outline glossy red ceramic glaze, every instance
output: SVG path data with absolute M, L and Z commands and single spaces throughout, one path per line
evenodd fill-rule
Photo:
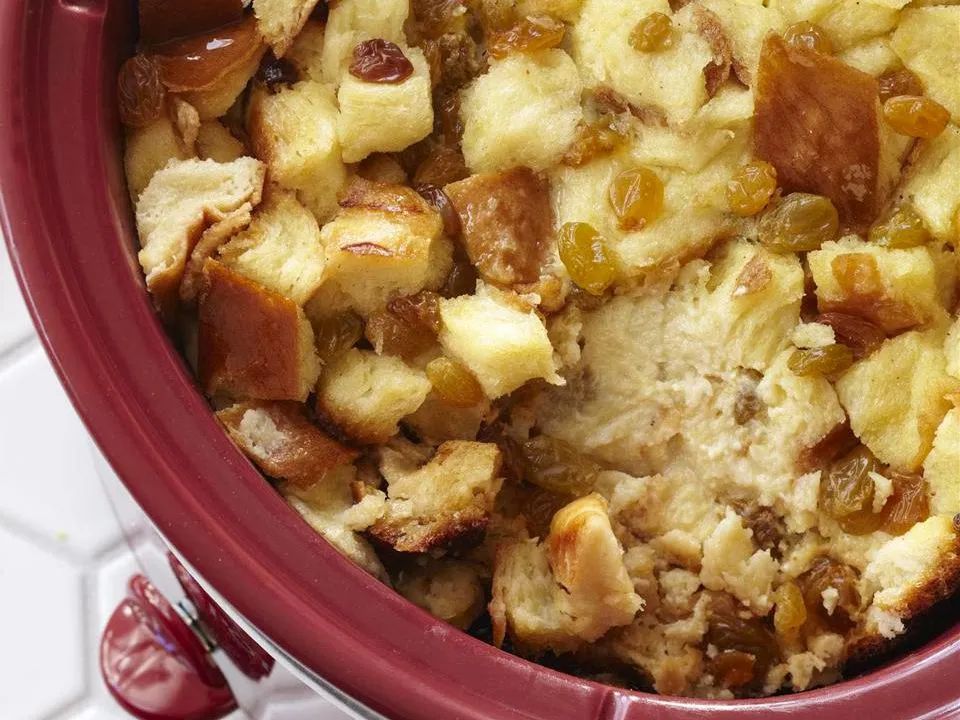
M 102 635 L 100 649 L 100 665 L 105 684 L 118 703 L 139 720 L 217 720 L 236 708 L 235 699 L 223 675 L 210 659 L 204 647 L 172 607 L 145 577 L 139 575 L 132 578 L 129 585 L 129 596 L 121 602 L 110 618 Z
M 354 697 L 397 720 L 532 720 L 738 717 L 756 719 L 784 713 L 793 719 L 960 717 L 960 630 L 956 626 L 880 671 L 832 687 L 798 695 L 751 702 L 706 702 L 629 693 L 565 676 L 498 651 L 431 618 L 340 557 L 291 512 L 224 436 L 150 308 L 133 255 L 133 232 L 119 164 L 119 133 L 114 109 L 113 78 L 131 25 L 128 2 L 103 0 L 1 0 L 0 5 L 0 171 L 4 226 L 14 262 L 42 337 L 64 383 L 91 432 L 138 502 L 194 569 L 255 626 L 304 665 Z

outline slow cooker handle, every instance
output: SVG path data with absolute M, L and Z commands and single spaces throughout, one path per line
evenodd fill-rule
M 237 708 L 236 700 L 225 678 L 210 656 L 212 645 L 190 627 L 184 619 L 144 576 L 136 575 L 129 580 L 128 595 L 118 606 L 109 619 L 101 637 L 99 666 L 108 690 L 125 710 L 140 720 L 218 720 Z

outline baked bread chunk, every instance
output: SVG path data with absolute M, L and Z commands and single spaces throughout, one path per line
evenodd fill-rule
M 226 48 L 211 42 L 209 22 L 161 49 L 145 43 L 121 71 L 119 90 L 126 138 L 125 167 L 136 212 L 146 286 L 185 351 L 226 432 L 304 521 L 342 554 L 440 620 L 525 657 L 644 691 L 713 699 L 760 697 L 824 686 L 895 652 L 960 585 L 960 89 L 956 79 L 960 6 L 933 2 L 688 0 L 258 0 L 214 34 L 234 39 Z

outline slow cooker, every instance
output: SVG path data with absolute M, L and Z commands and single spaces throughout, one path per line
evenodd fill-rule
M 131 596 L 118 610 L 112 636 L 104 638 L 102 657 L 131 671 L 137 661 L 160 663 L 150 645 L 167 649 L 201 681 L 183 707 L 141 709 L 145 718 L 210 718 L 231 708 L 229 684 L 206 653 L 215 638 L 224 649 L 231 644 L 254 682 L 278 661 L 319 692 L 334 694 L 355 717 L 385 717 L 397 720 L 508 720 L 740 718 L 960 718 L 960 624 L 955 605 L 938 609 L 939 629 L 928 641 L 879 669 L 824 689 L 755 701 L 700 701 L 631 692 L 574 678 L 506 654 L 434 619 L 346 561 L 294 514 L 223 434 L 150 306 L 134 255 L 135 236 L 120 160 L 120 134 L 113 88 L 119 61 L 130 51 L 134 8 L 131 0 L 1 0 L 0 5 L 0 213 L 11 256 L 41 338 L 75 406 L 132 499 L 176 557 L 174 567 L 208 633 L 193 634 L 178 611 L 144 577 L 131 581 Z

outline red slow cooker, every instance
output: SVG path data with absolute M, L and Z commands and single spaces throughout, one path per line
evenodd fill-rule
M 797 718 L 960 718 L 960 623 L 943 620 L 940 632 L 923 646 L 866 675 L 824 689 L 758 701 L 714 702 L 655 696 L 620 690 L 567 676 L 508 655 L 435 620 L 345 560 L 294 514 L 224 435 L 151 309 L 134 255 L 134 234 L 122 170 L 113 87 L 119 61 L 129 49 L 132 26 L 131 0 L 1 0 L 0 21 L 0 213 L 11 256 L 43 342 L 81 417 L 131 494 L 170 546 L 267 650 L 293 664 L 319 688 L 330 687 L 355 700 L 351 710 L 361 717 L 378 713 L 397 720 L 556 720 L 571 719 L 624 720 L 716 717 L 765 718 L 775 714 Z M 956 605 L 938 612 L 956 617 Z

